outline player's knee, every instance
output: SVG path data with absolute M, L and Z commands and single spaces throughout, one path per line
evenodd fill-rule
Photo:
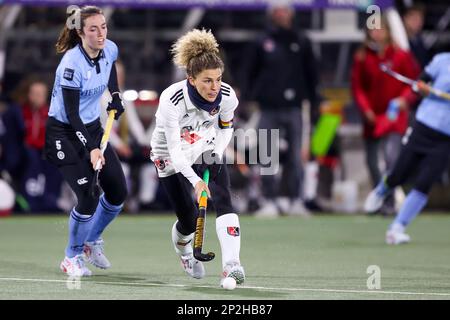
M 217 213 L 216 217 L 218 218 L 224 215 L 232 213 L 233 214 L 239 215 L 239 213 L 237 213 L 234 209 L 230 207 L 225 210 L 217 210 Z
M 414 188 L 415 189 L 420 192 L 424 194 L 428 194 L 431 189 L 432 185 L 431 183 L 421 182 L 417 182 Z
M 116 205 L 124 203 L 127 197 L 128 193 L 128 191 L 125 184 L 123 185 L 121 185 L 117 190 L 117 192 L 116 199 L 118 203 Z
M 105 197 L 110 204 L 115 206 L 122 205 L 125 201 L 128 194 L 127 190 L 126 185 L 121 185 L 116 188 L 115 188 L 107 193 L 105 191 Z
M 84 215 L 93 215 L 95 212 L 99 201 L 99 197 L 94 197 L 90 196 L 88 197 L 80 198 L 78 199 L 78 203 L 76 207 L 77 212 Z
M 216 211 L 217 215 L 215 216 L 219 217 L 226 214 L 231 213 L 236 213 L 236 211 L 233 207 L 231 203 L 231 201 L 217 201 L 215 204 Z

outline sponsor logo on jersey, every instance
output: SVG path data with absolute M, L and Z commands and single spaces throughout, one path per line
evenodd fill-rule
M 156 167 L 160 170 L 164 170 L 166 166 L 166 161 L 168 160 L 160 159 L 158 158 L 153 161 Z
M 217 106 L 217 107 L 210 111 L 210 115 L 212 116 L 216 115 L 219 111 L 220 110 L 220 106 Z
M 88 181 L 86 177 L 84 177 L 82 178 L 77 180 L 77 182 L 80 186 L 81 185 L 88 183 Z
M 66 68 L 65 67 L 63 75 L 64 79 L 71 81 L 73 80 L 74 73 L 74 69 Z
M 65 155 L 63 151 L 58 151 L 57 154 L 58 159 L 63 160 L 65 157 Z
M 201 139 L 201 136 L 194 132 L 191 132 L 192 128 L 192 127 L 188 126 L 190 127 L 185 127 L 181 129 L 181 139 L 189 143 L 189 144 L 193 144 L 197 141 Z
M 87 141 L 83 134 L 79 131 L 77 131 L 76 134 L 78 138 L 83 144 L 84 145 L 86 145 Z
M 81 91 L 80 95 L 81 97 L 85 97 L 94 95 L 98 95 L 102 94 L 105 90 L 107 86 L 105 85 L 101 85 L 95 88 Z

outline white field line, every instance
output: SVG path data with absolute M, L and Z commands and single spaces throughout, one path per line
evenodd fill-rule
M 291 288 L 273 287 L 251 286 L 240 286 L 237 288 L 248 289 L 253 289 L 270 291 L 281 292 L 279 291 L 298 292 L 316 292 L 339 293 L 371 294 L 407 295 L 430 296 L 445 296 L 450 297 L 450 293 L 422 292 L 393 291 L 375 290 L 355 290 L 312 288 Z M 92 281 L 85 281 L 81 280 L 84 285 L 89 284 L 125 285 L 132 286 L 166 287 L 179 288 L 210 288 L 215 289 L 220 288 L 217 286 L 198 285 L 182 284 L 164 284 L 142 283 L 129 282 L 99 281 L 94 280 Z M 41 279 L 19 278 L 0 278 L 0 281 L 34 282 L 63 283 L 70 282 L 74 280 L 70 278 L 66 280 L 52 279 Z

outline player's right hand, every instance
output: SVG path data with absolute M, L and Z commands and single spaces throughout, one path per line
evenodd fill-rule
M 105 163 L 105 159 L 100 149 L 98 148 L 94 149 L 90 152 L 90 160 L 94 170 L 96 170 L 96 166 L 99 159 L 101 160 L 100 163 L 100 168 L 99 168 L 100 170 Z
M 198 204 L 200 201 L 201 195 L 203 191 L 206 191 L 209 199 L 211 196 L 210 191 L 206 183 L 202 180 L 198 182 L 197 182 L 194 189 L 195 189 L 195 196 Z
M 420 81 L 415 82 L 414 86 L 413 84 L 413 89 L 414 91 L 419 93 L 423 96 L 428 96 L 430 93 L 430 86 L 426 83 L 424 81 L 418 80 Z

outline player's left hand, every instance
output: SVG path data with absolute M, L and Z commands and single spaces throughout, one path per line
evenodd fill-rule
M 418 80 L 420 81 L 416 81 L 412 88 L 414 89 L 412 90 L 421 94 L 421 95 L 426 97 L 427 96 L 430 94 L 431 87 L 426 83 L 424 81 Z
M 116 113 L 114 119 L 117 120 L 118 120 L 121 114 L 125 111 L 124 108 L 123 102 L 119 93 L 118 92 L 112 94 L 112 101 L 108 104 L 107 111 L 114 110 L 116 110 Z

